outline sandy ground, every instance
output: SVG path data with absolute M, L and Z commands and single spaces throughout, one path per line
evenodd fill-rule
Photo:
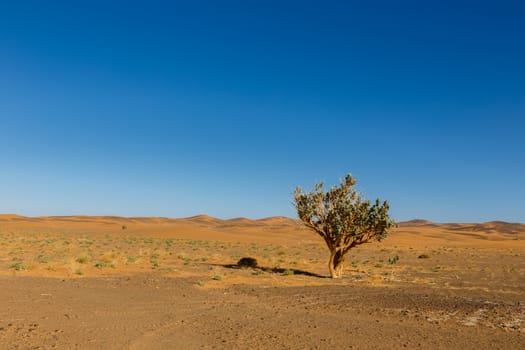
M 98 217 L 51 217 L 31 218 L 0 214 L 0 349 L 339 349 L 416 348 L 441 349 L 525 349 L 525 225 L 494 222 L 482 224 L 437 224 L 421 221 L 401 223 L 386 240 L 361 246 L 349 253 L 344 278 L 337 280 L 326 278 L 328 252 L 322 240 L 295 221 L 287 218 L 220 220 L 205 216 L 183 219 Z M 260 268 L 238 269 L 235 262 L 246 256 L 257 258 Z

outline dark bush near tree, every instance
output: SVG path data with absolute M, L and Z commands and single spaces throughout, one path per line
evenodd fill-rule
M 258 265 L 258 263 L 256 259 L 255 258 L 247 257 L 242 257 L 237 263 L 237 264 L 239 267 L 252 268 L 256 268 Z

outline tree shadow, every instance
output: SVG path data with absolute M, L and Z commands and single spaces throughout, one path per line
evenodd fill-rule
M 320 278 L 328 278 L 328 276 L 322 275 L 315 273 L 303 270 L 290 268 L 266 267 L 262 266 L 252 267 L 242 267 L 236 264 L 211 264 L 217 266 L 221 266 L 225 268 L 240 270 L 249 269 L 255 272 L 258 271 L 262 271 L 270 273 L 287 274 L 301 275 L 306 276 Z

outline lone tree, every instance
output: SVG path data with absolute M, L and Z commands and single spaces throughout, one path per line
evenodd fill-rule
M 340 186 L 335 186 L 325 192 L 323 183 L 315 183 L 313 191 L 304 193 L 300 187 L 296 188 L 294 196 L 294 204 L 300 219 L 308 228 L 314 231 L 324 239 L 330 251 L 330 257 L 328 265 L 332 279 L 342 277 L 344 257 L 351 248 L 375 239 L 379 241 L 385 238 L 390 228 L 394 226 L 394 222 L 389 217 L 389 205 L 386 200 L 381 204 L 378 198 L 373 205 L 369 200 L 361 197 L 354 187 L 356 182 L 350 173 L 341 182 Z

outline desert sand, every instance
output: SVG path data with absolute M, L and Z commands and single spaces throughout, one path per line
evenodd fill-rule
M 295 220 L 283 217 L 253 220 L 243 218 L 222 220 L 204 215 L 184 219 L 101 217 L 28 217 L 0 214 L 0 349 L 366 349 L 426 348 L 431 349 L 525 349 L 525 225 L 496 222 L 477 224 L 440 224 L 419 220 L 400 223 L 385 241 L 366 244 L 351 251 L 347 258 L 344 278 L 336 280 L 328 278 L 328 251 L 322 240 Z M 259 268 L 237 268 L 236 263 L 242 256 L 258 259 Z

